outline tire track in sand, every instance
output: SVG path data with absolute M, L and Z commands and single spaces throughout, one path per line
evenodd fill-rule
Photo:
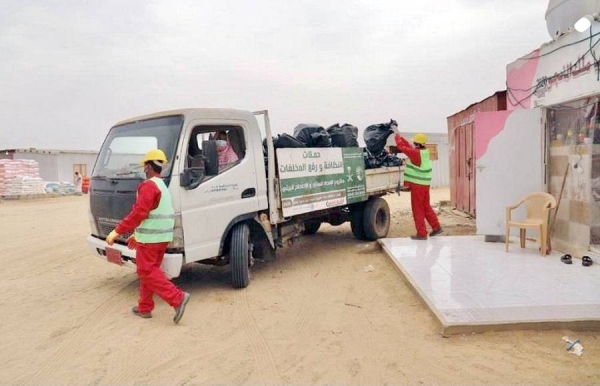
M 50 377 L 56 368 L 60 368 L 65 361 L 74 349 L 78 349 L 80 345 L 90 333 L 100 322 L 100 321 L 114 309 L 121 306 L 122 303 L 125 303 L 126 293 L 130 288 L 138 282 L 134 280 L 106 300 L 91 313 L 84 322 L 56 351 L 52 356 L 36 373 L 29 377 L 20 380 L 15 384 L 20 385 L 41 385 L 48 381 Z
M 259 329 L 255 319 L 252 314 L 248 301 L 247 294 L 248 290 L 236 290 L 234 296 L 234 301 L 236 312 L 241 318 L 242 327 L 250 341 L 251 347 L 260 379 L 260 385 L 277 385 L 282 383 L 276 364 L 273 353 L 268 343 Z

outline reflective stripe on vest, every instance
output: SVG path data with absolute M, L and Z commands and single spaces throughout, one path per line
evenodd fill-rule
M 161 198 L 158 206 L 150 212 L 147 218 L 143 220 L 135 231 L 135 240 L 142 243 L 150 243 L 171 242 L 173 239 L 173 231 L 175 219 L 174 209 L 173 208 L 170 193 L 162 179 L 154 177 L 149 180 L 154 182 L 161 192 Z
M 424 149 L 420 151 L 421 165 L 419 166 L 414 165 L 409 159 L 407 162 L 406 168 L 404 174 L 404 179 L 405 181 L 420 185 L 430 185 L 432 177 L 432 164 L 430 160 L 430 154 L 428 149 Z

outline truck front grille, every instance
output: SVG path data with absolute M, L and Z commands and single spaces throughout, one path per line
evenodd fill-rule
M 108 235 L 118 224 L 117 222 L 107 221 L 105 221 L 97 220 L 99 231 L 101 237 L 106 238 Z M 118 240 L 125 242 L 128 237 L 132 235 L 132 232 L 127 233 L 119 236 Z

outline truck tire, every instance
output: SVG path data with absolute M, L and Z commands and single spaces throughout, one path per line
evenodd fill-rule
M 352 232 L 356 239 L 361 240 L 366 240 L 363 223 L 364 217 L 364 204 L 356 204 L 350 208 L 350 220 L 351 228 Z
M 304 228 L 303 234 L 307 235 L 311 235 L 317 233 L 322 223 L 321 220 L 316 219 L 318 220 L 308 220 L 304 222 Z
M 249 268 L 250 248 L 250 244 L 249 240 L 250 232 L 248 225 L 244 223 L 239 223 L 232 230 L 231 236 L 230 255 L 230 263 L 232 286 L 235 288 L 244 288 L 248 286 L 250 281 Z
M 382 198 L 378 197 L 370 200 L 366 203 L 363 214 L 363 225 L 366 240 L 374 241 L 387 235 L 390 225 L 390 212 L 388 203 Z

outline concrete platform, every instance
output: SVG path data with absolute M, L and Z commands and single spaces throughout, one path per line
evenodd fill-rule
M 572 266 L 562 263 L 560 259 L 562 253 L 554 252 L 542 258 L 535 242 L 528 241 L 526 249 L 521 249 L 517 239 L 511 241 L 509 252 L 505 252 L 504 243 L 485 243 L 482 236 L 438 236 L 425 241 L 417 241 L 406 238 L 382 239 L 380 243 L 406 280 L 421 297 L 441 323 L 443 334 L 451 334 L 492 330 L 521 329 L 553 329 L 566 328 L 571 329 L 600 330 L 600 259 L 593 257 L 594 263 L 591 267 L 583 267 L 580 259 L 574 257 Z

